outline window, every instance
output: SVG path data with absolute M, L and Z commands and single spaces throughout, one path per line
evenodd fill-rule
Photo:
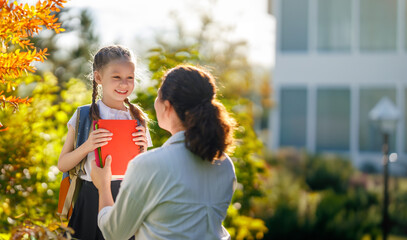
M 306 51 L 308 48 L 308 0 L 285 0 L 280 2 L 281 4 L 281 45 L 281 51 Z
M 349 51 L 351 43 L 351 0 L 318 0 L 318 33 L 317 44 L 318 50 L 323 51 Z
M 407 0 L 405 3 L 405 11 L 404 18 L 405 16 L 404 21 L 404 31 L 405 35 L 404 40 L 405 49 L 407 52 Z M 407 139 L 406 140 L 407 142 Z
M 333 151 L 349 151 L 350 139 L 350 89 L 319 89 L 317 92 L 317 112 L 316 147 L 317 151 L 322 151 L 326 150 Z
M 361 89 L 360 93 L 359 126 L 359 145 L 360 151 L 373 151 L 380 152 L 382 148 L 383 139 L 378 126 L 369 120 L 369 113 L 374 107 L 381 99 L 381 98 L 387 96 L 395 105 L 396 101 L 396 89 L 377 89 L 367 88 L 365 89 Z M 389 151 L 395 151 L 395 134 L 392 134 L 389 139 Z
M 360 0 L 360 47 L 361 51 L 373 51 L 396 50 L 397 30 L 397 0 Z
M 307 93 L 305 88 L 287 88 L 281 90 L 280 107 L 280 145 L 283 146 L 305 147 L 306 143 L 306 127 L 307 105 Z

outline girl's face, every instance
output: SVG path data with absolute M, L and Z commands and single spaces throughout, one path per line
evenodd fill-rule
M 112 62 L 108 64 L 100 71 L 95 71 L 95 80 L 97 83 L 102 85 L 103 96 L 103 100 L 105 104 L 115 105 L 115 103 L 122 102 L 131 94 L 134 89 L 134 78 L 135 66 L 133 62 L 129 61 L 118 60 Z

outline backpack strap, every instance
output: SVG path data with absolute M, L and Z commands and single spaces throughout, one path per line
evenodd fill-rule
M 90 105 L 85 105 L 78 108 L 77 119 L 75 131 L 74 145 L 74 149 L 78 148 L 80 146 L 84 143 L 85 143 L 88 138 L 91 131 L 91 127 L 92 123 L 90 115 Z M 86 173 L 84 167 L 85 161 L 87 158 L 87 154 L 76 167 L 75 165 L 75 172 L 78 176 L 81 172 Z
M 85 173 L 84 165 L 87 158 L 87 154 L 75 167 L 64 174 L 69 175 L 70 183 L 62 211 L 61 216 L 65 217 L 69 217 L 68 214 L 70 209 L 75 203 L 78 196 L 79 192 L 82 182 L 79 176 L 80 174 Z M 90 105 L 86 105 L 78 108 L 77 115 L 75 130 L 74 145 L 74 149 L 78 148 L 81 145 L 87 140 L 91 129 Z

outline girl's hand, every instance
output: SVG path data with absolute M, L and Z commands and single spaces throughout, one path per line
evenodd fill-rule
M 112 133 L 105 129 L 98 129 L 91 132 L 86 142 L 85 143 L 89 152 L 93 151 L 94 150 L 99 147 L 106 145 L 112 138 L 113 133 Z
M 110 184 L 112 176 L 111 170 L 111 166 L 112 158 L 109 154 L 106 158 L 105 163 L 105 167 L 101 168 L 96 165 L 96 161 L 91 161 L 91 178 L 93 183 L 98 190 L 110 190 Z
M 146 128 L 143 126 L 137 126 L 136 129 L 137 130 L 136 132 L 132 134 L 133 138 L 133 140 L 135 143 L 135 144 L 140 146 L 140 152 L 145 152 L 147 149 L 147 145 Z

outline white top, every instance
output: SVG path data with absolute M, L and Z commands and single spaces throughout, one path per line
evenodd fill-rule
M 129 239 L 132 235 L 136 235 L 136 239 L 198 239 L 202 240 L 217 239 L 230 239 L 230 235 L 222 225 L 236 185 L 236 178 L 233 163 L 227 155 L 224 161 L 217 161 L 213 164 L 200 158 L 189 151 L 185 146 L 184 139 L 184 130 L 173 135 L 162 147 L 140 154 L 130 162 L 114 205 L 103 208 L 98 215 L 98 225 L 106 239 Z
M 101 119 L 105 119 L 126 120 L 131 120 L 132 118 L 130 111 L 126 111 L 114 109 L 107 106 L 100 100 L 97 103 L 98 106 Z M 91 161 L 95 160 L 95 156 L 94 151 L 92 151 L 88 153 L 86 162 L 85 163 L 84 167 L 86 174 L 84 174 L 80 175 L 80 178 L 87 181 L 92 181 L 90 176 L 91 168 Z M 67 124 L 74 128 L 75 130 L 77 116 L 77 109 Z M 154 146 L 152 144 L 152 143 L 150 134 L 148 129 L 146 129 L 146 135 L 148 143 L 148 147 Z

